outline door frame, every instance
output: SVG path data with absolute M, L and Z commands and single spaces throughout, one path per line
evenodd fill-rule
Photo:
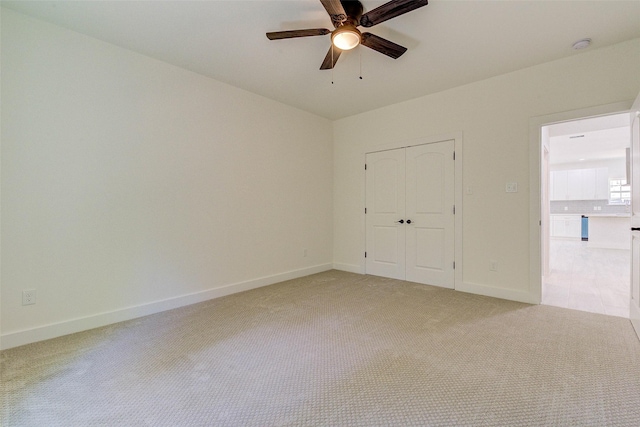
M 543 127 L 559 123 L 616 114 L 625 113 L 631 109 L 634 100 L 625 101 L 582 109 L 563 112 L 531 118 L 529 122 L 530 126 L 530 157 L 529 166 L 530 174 L 529 180 L 530 196 L 530 264 L 529 291 L 534 303 L 540 304 L 542 296 L 542 283 L 544 246 L 545 242 L 542 230 L 542 221 L 549 221 L 548 215 L 545 219 L 542 204 L 542 187 L 544 183 L 543 176 L 543 156 L 542 135 Z
M 454 144 L 455 159 L 454 166 L 455 170 L 454 175 L 454 202 L 456 207 L 456 211 L 454 223 L 454 256 L 455 265 L 454 276 L 454 289 L 457 289 L 463 282 L 463 249 L 462 245 L 463 239 L 463 176 L 462 172 L 463 166 L 463 132 L 455 132 L 450 134 L 428 136 L 412 139 L 390 142 L 369 147 L 361 153 L 362 165 L 366 164 L 366 154 L 435 143 L 453 140 Z M 364 255 L 366 248 L 366 225 L 365 206 L 363 205 L 361 211 L 361 233 L 362 239 L 361 244 L 363 256 L 360 267 L 361 271 L 366 275 L 366 262 Z M 363 203 L 366 204 L 366 172 L 363 166 L 362 173 L 362 177 L 364 185 Z
M 548 142 L 548 136 L 543 134 L 542 143 L 542 153 L 541 176 L 542 224 L 541 223 L 542 255 L 542 276 L 548 276 L 549 272 L 549 261 L 551 225 L 550 222 L 550 193 L 551 189 L 549 160 L 550 154 L 550 147 L 543 142 Z M 548 130 L 545 126 L 543 130 Z

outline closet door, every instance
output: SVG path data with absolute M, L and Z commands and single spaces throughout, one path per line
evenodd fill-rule
M 405 149 L 387 151 L 367 154 L 366 159 L 367 168 L 366 175 L 366 270 L 367 274 L 400 279 L 405 279 Z
M 454 288 L 454 229 L 455 225 L 454 208 L 454 182 L 455 178 L 454 157 L 454 141 L 445 141 L 406 148 L 406 216 L 405 220 L 406 240 L 406 280 L 421 283 L 450 288 Z

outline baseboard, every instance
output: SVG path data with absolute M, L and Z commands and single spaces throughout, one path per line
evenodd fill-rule
M 359 274 L 363 274 L 365 273 L 363 267 L 359 265 L 346 264 L 340 263 L 333 263 L 333 269 L 343 271 Z
M 468 282 L 464 282 L 456 285 L 455 289 L 459 291 L 480 295 L 531 304 L 539 304 L 537 297 L 528 292 L 494 287 L 492 286 L 477 284 Z
M 333 269 L 333 264 L 322 264 L 315 266 L 286 272 L 274 275 L 226 285 L 208 290 L 121 309 L 66 321 L 11 333 L 3 334 L 0 341 L 2 350 L 66 335 L 161 312 L 256 288 Z
M 529 292 L 499 288 L 491 286 L 472 283 L 468 282 L 460 283 L 461 284 L 456 283 L 455 290 L 474 294 L 531 304 L 539 304 L 538 297 Z M 358 265 L 337 263 L 333 263 L 333 269 L 359 274 L 365 274 L 364 268 Z

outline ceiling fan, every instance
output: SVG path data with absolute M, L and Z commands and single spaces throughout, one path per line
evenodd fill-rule
M 269 32 L 265 34 L 270 40 L 274 40 L 313 36 L 331 35 L 332 44 L 320 68 L 322 70 L 334 68 L 342 51 L 352 49 L 361 44 L 395 59 L 399 57 L 406 52 L 407 48 L 370 33 L 358 31 L 357 26 L 370 27 L 419 8 L 428 4 L 428 0 L 392 0 L 368 12 L 363 14 L 364 10 L 361 1 L 341 0 L 320 0 L 330 17 L 335 28 L 333 31 L 322 28 Z

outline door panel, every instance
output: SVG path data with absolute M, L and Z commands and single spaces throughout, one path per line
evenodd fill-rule
M 408 160 L 415 162 L 415 174 L 408 177 L 412 182 L 411 193 L 410 197 L 415 198 L 415 212 L 422 214 L 441 214 L 443 210 L 444 200 L 444 170 L 443 153 L 426 152 L 419 154 L 413 159 Z M 410 156 L 412 152 L 407 151 L 407 155 Z
M 450 288 L 454 288 L 454 233 L 455 219 L 453 211 L 455 170 L 453 157 L 454 141 L 446 141 L 406 148 L 406 219 L 412 222 L 406 224 L 406 280 Z
M 395 265 L 397 264 L 399 255 L 398 250 L 399 232 L 398 227 L 380 226 L 373 226 L 373 248 L 371 256 L 376 263 L 381 263 Z
M 403 149 L 366 154 L 366 191 L 367 208 L 366 221 L 366 250 L 367 254 L 365 266 L 368 274 L 401 279 L 405 278 L 405 238 L 404 225 L 396 221 L 404 219 L 405 211 L 405 155 Z
M 632 229 L 631 236 L 631 287 L 630 310 L 630 319 L 640 339 L 640 93 L 634 103 L 630 114 L 631 130 L 631 157 L 632 195 L 631 200 L 632 208 L 631 225 Z
M 631 237 L 632 257 L 632 277 L 637 280 L 640 275 L 640 232 L 633 232 Z M 640 290 L 638 286 L 632 286 L 631 293 L 631 297 L 635 304 L 635 308 L 638 309 L 638 301 L 640 301 Z
M 400 162 L 400 159 L 390 158 L 383 158 L 373 162 L 373 177 L 375 181 L 374 186 L 374 204 L 373 202 L 374 213 L 383 214 L 396 214 L 402 210 L 398 206 L 399 201 L 398 196 L 400 178 L 399 173 L 401 170 L 404 162 Z
M 630 302 L 630 312 L 629 310 L 630 319 L 639 338 L 640 338 L 640 232 L 634 230 L 631 234 L 631 279 Z
M 444 253 L 441 249 L 445 244 L 445 231 L 441 228 L 416 227 L 415 232 L 417 248 L 415 252 L 416 256 L 415 264 L 415 268 L 420 269 L 428 269 L 441 272 L 444 271 Z

